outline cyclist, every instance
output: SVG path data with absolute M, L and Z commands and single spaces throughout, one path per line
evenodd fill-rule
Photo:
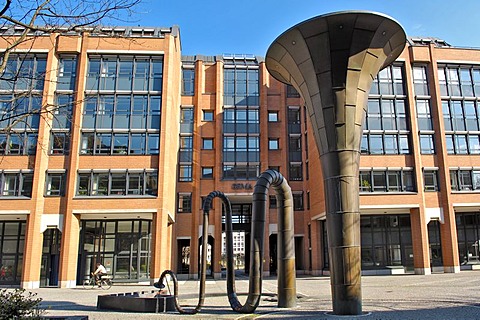
M 100 281 L 102 276 L 107 274 L 106 268 L 99 262 L 97 262 L 96 265 L 96 270 L 92 274 L 95 278 L 96 283 L 99 287 L 100 285 Z

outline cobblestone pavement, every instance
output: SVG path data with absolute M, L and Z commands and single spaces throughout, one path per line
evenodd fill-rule
M 34 290 L 43 300 L 42 304 L 48 316 L 63 316 L 86 315 L 91 319 L 205 319 L 355 319 L 420 319 L 425 320 L 480 319 L 480 271 L 463 271 L 458 274 L 436 274 L 425 276 L 416 275 L 362 276 L 362 302 L 364 314 L 360 316 L 337 316 L 328 314 L 332 311 L 329 277 L 300 276 L 296 281 L 298 299 L 296 308 L 287 309 L 277 308 L 276 294 L 277 290 L 276 278 L 268 278 L 263 280 L 263 295 L 259 306 L 254 314 L 244 315 L 233 312 L 230 307 L 226 295 L 226 280 L 208 280 L 206 286 L 206 297 L 203 309 L 197 315 L 182 315 L 175 311 L 161 314 L 145 313 L 130 313 L 101 310 L 96 309 L 98 295 L 135 292 L 150 290 L 155 288 L 149 286 L 129 285 L 116 285 L 107 291 L 100 289 L 86 290 L 82 288 L 69 289 L 43 288 Z M 198 301 L 198 281 L 180 281 L 179 290 L 179 301 L 182 306 L 195 306 Z M 241 302 L 245 302 L 249 279 L 241 278 L 236 281 L 237 292 Z

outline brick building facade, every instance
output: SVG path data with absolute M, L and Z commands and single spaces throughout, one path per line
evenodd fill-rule
M 289 181 L 294 199 L 296 267 L 298 273 L 319 275 L 328 273 L 322 176 L 317 151 L 302 100 L 295 90 L 278 82 L 269 76 L 261 57 L 247 55 L 181 56 L 179 31 L 175 28 L 122 28 L 98 30 L 69 35 L 45 35 L 23 45 L 12 54 L 0 84 L 0 150 L 2 157 L 0 164 L 0 233 L 1 285 L 19 285 L 26 288 L 45 286 L 73 287 L 92 271 L 95 262 L 101 261 L 117 281 L 143 282 L 156 280 L 164 269 L 171 269 L 184 278 L 198 278 L 203 197 L 215 190 L 223 191 L 232 202 L 234 228 L 245 248 L 249 247 L 252 191 L 258 175 L 269 167 L 279 170 Z M 480 50 L 453 47 L 438 39 L 410 39 L 396 63 L 381 72 L 373 84 L 366 111 L 359 178 L 363 273 L 406 273 L 457 272 L 479 266 L 480 204 L 476 199 L 480 185 Z M 220 277 L 222 269 L 222 207 L 216 199 L 210 214 L 208 267 L 211 277 Z M 275 195 L 271 192 L 267 221 L 264 275 L 276 273 L 277 219 Z M 0 40 L 4 46 L 16 34 L 5 31 Z M 246 253 L 244 263 L 247 267 L 250 259 Z

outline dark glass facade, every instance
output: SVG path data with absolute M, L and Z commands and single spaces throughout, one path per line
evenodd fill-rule
M 95 270 L 95 264 L 99 262 L 103 263 L 108 272 L 114 279 L 124 281 L 137 281 L 142 279 L 147 280 L 150 276 L 151 242 L 151 221 L 145 220 L 83 220 L 81 224 L 79 256 L 77 274 L 77 283 L 80 284 L 83 279 Z
M 26 224 L 25 221 L 0 221 L 0 285 L 19 285 L 21 280 L 23 261 L 23 256 L 25 237 Z

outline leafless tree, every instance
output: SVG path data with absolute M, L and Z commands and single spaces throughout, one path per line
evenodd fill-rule
M 50 34 L 71 34 L 75 32 L 80 33 L 93 27 L 107 24 L 112 25 L 127 20 L 131 21 L 135 10 L 142 0 L 5 0 L 0 8 L 0 82 L 0 139 L 18 126 L 30 126 L 41 117 L 49 114 L 53 114 L 55 110 L 69 105 L 57 106 L 40 105 L 34 108 L 24 108 L 24 100 L 29 99 L 32 106 L 32 92 L 42 91 L 45 73 L 49 72 L 44 65 L 42 75 L 36 63 L 24 48 L 32 48 L 37 38 Z M 0 141 L 0 155 L 5 153 L 5 141 Z M 29 138 L 26 136 L 16 139 L 20 141 Z M 24 146 L 29 144 L 24 141 Z M 18 50 L 21 46 L 22 50 Z

